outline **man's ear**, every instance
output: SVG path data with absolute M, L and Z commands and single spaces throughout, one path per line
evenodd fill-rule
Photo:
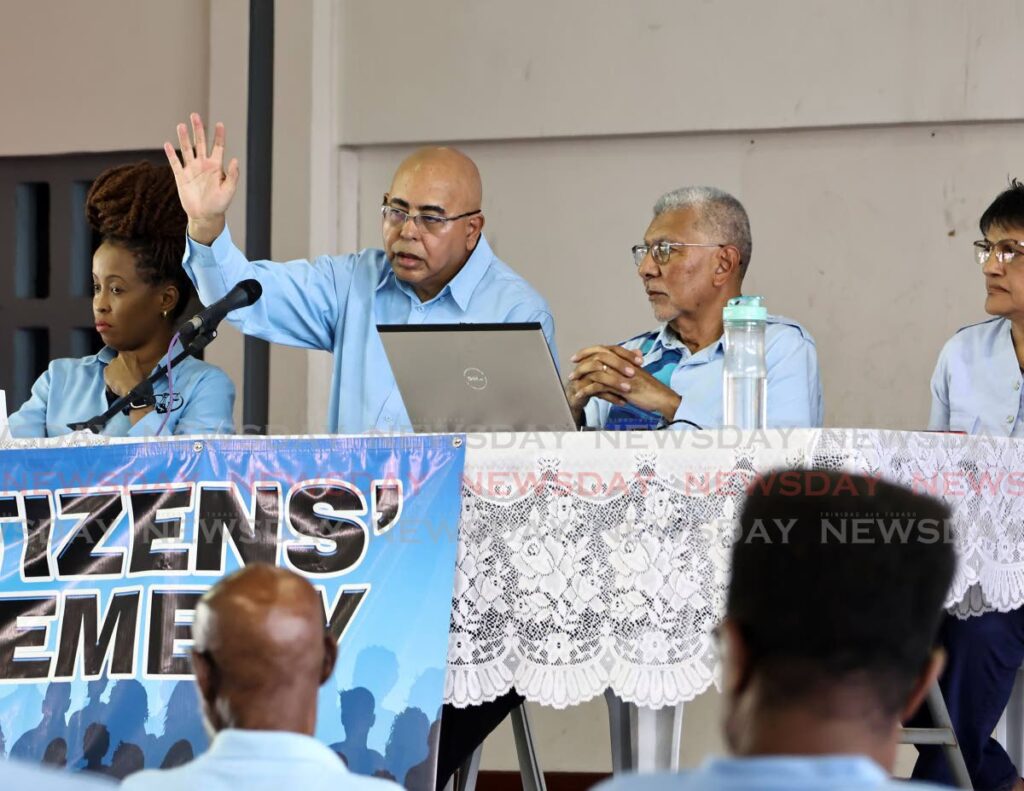
M 337 644 L 330 634 L 325 631 L 324 638 L 324 656 L 320 680 L 321 685 L 327 681 L 332 675 L 337 658 L 338 649 Z
M 206 654 L 193 650 L 190 656 L 197 687 L 203 699 L 212 710 L 217 694 L 217 670 Z
M 923 670 L 915 682 L 901 713 L 900 722 L 907 722 L 919 708 L 930 690 L 937 681 L 945 665 L 945 651 L 941 648 L 934 648 Z
M 715 286 L 720 286 L 724 285 L 740 271 L 740 257 L 739 250 L 730 244 L 716 250 L 715 263 L 715 268 L 713 276 Z
M 468 218 L 467 226 L 467 232 L 466 239 L 468 251 L 474 249 L 478 242 L 481 233 L 485 224 L 485 219 L 483 214 L 478 214 Z
M 749 686 L 753 671 L 751 654 L 741 631 L 735 622 L 727 617 L 719 627 L 723 672 L 723 693 L 728 696 L 735 696 L 740 694 Z

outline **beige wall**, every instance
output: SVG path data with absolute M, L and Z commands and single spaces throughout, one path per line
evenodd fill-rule
M 206 108 L 209 85 L 209 0 L 178 0 L 166 2 L 127 0 L 30 0 L 1 0 L 0 5 L 0 61 L 4 76 L 0 83 L 0 107 L 4 108 L 4 130 L 0 137 L 0 156 L 157 148 L 173 133 L 175 121 L 195 108 Z
M 1021 118 L 1024 94 L 1008 88 L 1006 78 L 1015 72 L 1024 7 L 1016 0 L 771 0 L 561 0 L 557 1 L 452 0 L 394 5 L 356 0 L 342 0 L 348 21 L 343 42 L 340 141 L 352 145 L 421 141 L 567 137 L 674 132 Z

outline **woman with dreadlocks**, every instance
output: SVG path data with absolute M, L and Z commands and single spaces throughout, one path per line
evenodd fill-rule
M 182 267 L 187 219 L 179 201 L 171 168 L 142 162 L 108 169 L 97 178 L 88 194 L 85 209 L 88 222 L 102 240 L 93 257 L 93 310 L 96 328 L 105 345 L 99 353 L 78 359 L 58 359 L 35 381 L 30 398 L 8 421 L 14 437 L 46 437 L 69 433 L 68 423 L 87 419 L 106 410 L 118 398 L 127 394 L 165 360 L 178 323 L 194 291 Z M 155 403 L 132 402 L 128 414 L 116 414 L 101 433 L 113 436 L 145 436 L 167 434 L 232 433 L 233 383 L 221 369 L 190 357 L 172 367 L 170 384 L 166 376 L 154 386 Z

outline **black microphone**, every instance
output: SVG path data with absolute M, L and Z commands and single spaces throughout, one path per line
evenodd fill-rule
M 251 305 L 262 296 L 262 286 L 256 279 L 247 279 L 238 283 L 222 298 L 198 313 L 179 328 L 180 341 L 184 344 L 188 344 L 195 336 L 201 333 L 211 333 L 225 317 L 231 311 Z

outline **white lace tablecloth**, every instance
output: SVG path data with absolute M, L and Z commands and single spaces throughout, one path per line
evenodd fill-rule
M 955 510 L 950 533 L 962 560 L 947 605 L 962 618 L 992 609 L 1007 610 L 1024 605 L 1024 455 L 1024 440 L 872 430 L 782 430 L 750 433 L 722 432 L 676 432 L 489 435 L 469 436 L 463 508 L 452 614 L 446 700 L 460 707 L 480 703 L 515 688 L 530 700 L 559 708 L 579 703 L 611 689 L 626 701 L 655 708 L 689 701 L 714 682 L 718 667 L 711 631 L 722 615 L 729 570 L 729 552 L 744 491 L 755 474 L 786 465 L 861 472 L 939 495 Z

